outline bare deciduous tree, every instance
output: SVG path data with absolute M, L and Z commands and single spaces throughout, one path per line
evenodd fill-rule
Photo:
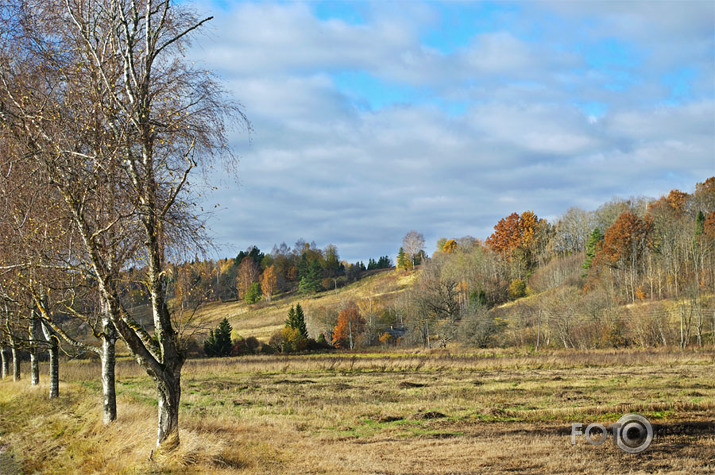
M 198 243 L 203 236 L 201 222 L 193 212 L 189 177 L 195 169 L 210 165 L 215 157 L 232 159 L 225 137 L 224 118 L 235 115 L 248 127 L 246 117 L 224 94 L 211 75 L 186 63 L 180 55 L 190 34 L 211 18 L 200 20 L 168 0 L 64 0 L 61 4 L 47 0 L 12 0 L 7 8 L 14 15 L 3 15 L 6 31 L 0 53 L 0 117 L 24 148 L 23 156 L 39 168 L 43 181 L 56 188 L 82 245 L 81 256 L 97 285 L 106 318 L 157 385 L 158 407 L 157 445 L 169 447 L 177 445 L 181 370 L 186 357 L 167 305 L 167 253 L 185 244 Z M 151 298 L 153 335 L 129 314 L 120 299 L 121 271 L 127 261 L 144 261 L 145 283 Z

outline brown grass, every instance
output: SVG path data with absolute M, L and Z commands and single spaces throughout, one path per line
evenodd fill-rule
M 222 318 L 227 318 L 234 329 L 234 336 L 240 335 L 244 337 L 254 336 L 266 342 L 276 330 L 283 327 L 290 307 L 300 302 L 307 314 L 309 327 L 312 310 L 318 306 L 329 308 L 338 308 L 346 302 L 371 299 L 375 305 L 385 305 L 391 303 L 397 296 L 411 285 L 418 273 L 398 273 L 393 270 L 386 270 L 369 276 L 349 286 L 333 291 L 327 291 L 312 295 L 302 295 L 292 294 L 275 298 L 272 302 L 260 302 L 251 306 L 242 301 L 210 303 L 201 308 L 197 314 L 197 319 L 208 328 L 214 328 Z
M 715 395 L 713 351 L 553 351 L 536 355 L 507 350 L 461 354 L 440 353 L 340 354 L 284 357 L 274 356 L 188 361 L 183 375 L 181 448 L 171 453 L 153 453 L 155 415 L 154 384 L 130 361 L 122 361 L 118 367 L 119 420 L 107 428 L 102 426 L 97 363 L 70 362 L 64 365 L 60 401 L 49 404 L 46 385 L 31 389 L 28 382 L 0 381 L 0 446 L 7 443 L 21 461 L 24 472 L 85 473 L 485 473 L 659 472 L 678 473 L 711 473 L 715 467 Z M 649 450 L 639 455 L 624 454 L 610 442 L 596 448 L 581 440 L 573 447 L 570 442 L 571 422 L 614 422 L 625 412 L 640 412 L 656 425 L 656 439 Z

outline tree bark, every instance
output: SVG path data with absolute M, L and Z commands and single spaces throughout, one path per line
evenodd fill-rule
M 11 350 L 13 363 L 13 381 L 20 381 L 21 378 L 20 363 L 19 355 L 17 353 L 17 349 L 13 346 Z
M 103 390 L 103 421 L 106 426 L 117 418 L 116 394 L 115 385 L 115 368 L 116 364 L 115 353 L 115 346 L 117 338 L 117 333 L 115 327 L 108 318 L 103 319 L 104 335 L 102 341 L 102 353 L 101 357 L 102 371 L 101 375 Z
M 3 347 L 0 347 L 1 370 L 1 378 L 4 379 L 9 377 L 9 358 L 7 352 L 7 348 Z
M 161 380 L 157 382 L 158 414 L 157 446 L 171 450 L 179 445 L 179 405 L 181 393 L 180 380 L 180 372 L 172 373 L 168 372 L 163 374 Z
M 49 398 L 51 399 L 59 397 L 59 342 L 57 336 L 52 333 L 50 328 L 45 325 L 41 325 L 46 339 L 50 344 L 49 353 L 50 379 L 50 385 Z
M 39 384 L 39 360 L 37 352 L 37 345 L 38 339 L 37 326 L 38 322 L 33 311 L 33 314 L 30 319 L 29 330 L 30 342 L 29 353 L 30 351 L 31 374 L 31 385 L 35 386 Z

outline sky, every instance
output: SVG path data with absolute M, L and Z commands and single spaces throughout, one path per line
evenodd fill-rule
M 692 193 L 695 184 L 715 174 L 715 1 L 537 1 L 517 2 L 349 1 L 333 2 L 203 0 L 189 3 L 201 14 L 215 16 L 187 52 L 191 60 L 215 72 L 233 98 L 242 104 L 254 130 L 250 135 L 240 126 L 231 130 L 231 147 L 240 159 L 237 182 L 216 171 L 211 179 L 217 190 L 202 198 L 207 209 L 216 206 L 208 223 L 220 257 L 232 256 L 254 244 L 266 252 L 280 242 L 313 241 L 320 247 L 337 245 L 341 258 L 351 262 L 388 255 L 394 260 L 404 235 L 412 229 L 424 234 L 428 254 L 433 253 L 437 239 L 473 236 L 485 240 L 501 217 L 528 209 L 553 223 L 572 206 L 591 211 L 615 197 L 659 196 L 675 188 Z

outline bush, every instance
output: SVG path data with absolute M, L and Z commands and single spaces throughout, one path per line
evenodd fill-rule
M 255 337 L 251 336 L 245 339 L 245 343 L 248 349 L 253 353 L 258 354 L 261 348 L 261 346 L 265 346 Z
M 308 340 L 304 337 L 299 329 L 295 329 L 288 327 L 284 327 L 273 334 L 269 340 L 269 344 L 282 353 L 287 353 L 298 352 L 306 350 L 308 346 Z
M 488 347 L 501 328 L 500 327 L 493 315 L 484 307 L 479 307 L 474 309 L 470 309 L 469 313 L 463 317 L 459 327 L 458 334 L 460 340 L 466 343 L 482 348 Z
M 522 297 L 526 296 L 526 284 L 520 279 L 516 279 L 511 282 L 508 292 L 510 299 L 515 300 Z

